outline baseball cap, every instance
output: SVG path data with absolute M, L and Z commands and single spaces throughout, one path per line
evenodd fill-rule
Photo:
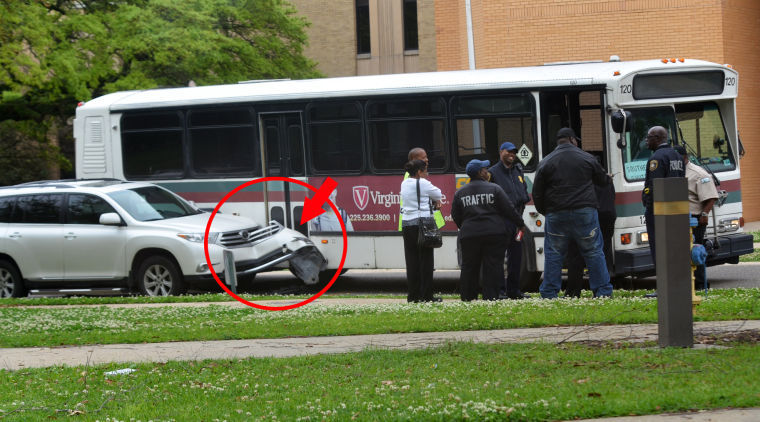
M 516 151 L 517 149 L 517 148 L 513 143 L 509 142 L 505 142 L 501 145 L 500 150 L 501 152 L 501 150 Z
M 576 136 L 576 135 L 572 128 L 564 127 L 557 132 L 556 139 L 567 138 L 574 138 L 578 140 L 580 140 L 580 138 Z
M 483 168 L 488 168 L 490 165 L 490 161 L 486 160 L 480 160 L 474 159 L 470 160 L 466 166 L 466 173 L 472 178 Z

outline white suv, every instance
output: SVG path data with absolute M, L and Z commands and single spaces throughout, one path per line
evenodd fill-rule
M 213 280 L 204 256 L 203 239 L 209 215 L 168 190 L 152 184 L 114 180 L 40 181 L 0 189 L 0 297 L 23 297 L 33 288 L 90 287 L 127 287 L 147 295 L 174 295 L 183 293 L 189 285 L 204 285 Z M 264 270 L 290 265 L 291 271 L 309 285 L 318 282 L 318 273 L 325 268 L 325 260 L 308 238 L 275 222 L 263 227 L 244 217 L 217 214 L 213 221 L 208 241 L 210 260 L 220 279 L 224 280 L 224 249 L 233 252 L 237 276 L 251 275 Z

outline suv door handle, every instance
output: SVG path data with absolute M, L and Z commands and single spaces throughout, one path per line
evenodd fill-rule
M 11 234 L 10 233 L 9 238 L 15 239 L 20 238 L 22 237 L 20 233 L 19 232 L 15 232 Z
M 64 238 L 69 239 L 74 239 L 78 237 L 72 232 L 70 232 L 66 234 L 65 233 Z

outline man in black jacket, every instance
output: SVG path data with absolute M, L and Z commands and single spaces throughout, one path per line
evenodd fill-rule
M 615 221 L 617 216 L 615 206 L 615 199 L 616 193 L 611 179 L 606 186 L 601 186 L 594 183 L 594 188 L 599 207 L 597 208 L 601 232 L 603 237 L 603 248 L 607 270 L 612 276 L 613 264 L 612 254 L 613 254 L 612 246 Z M 584 284 L 583 277 L 583 270 L 585 263 L 577 247 L 574 242 L 570 242 L 566 261 L 567 265 L 567 284 L 565 292 L 565 297 L 579 297 Z M 601 163 L 601 156 L 594 153 L 594 157 Z
M 544 278 L 539 290 L 543 298 L 556 298 L 561 287 L 561 275 L 562 265 L 567 253 L 568 242 L 575 240 L 589 270 L 589 283 L 595 297 L 604 297 L 613 295 L 603 251 L 603 241 L 599 225 L 597 209 L 598 204 L 593 185 L 605 186 L 608 182 L 608 176 L 594 157 L 572 144 L 577 137 L 571 128 L 561 128 L 557 134 L 557 147 L 539 163 L 533 187 L 533 199 L 538 211 L 546 217 L 544 249 L 545 249 Z
M 503 262 L 504 254 L 509 242 L 515 235 L 514 227 L 524 231 L 524 222 L 503 190 L 498 185 L 487 182 L 489 161 L 471 160 L 466 167 L 466 172 L 471 177 L 471 182 L 457 190 L 452 201 L 452 217 L 460 231 L 462 258 L 460 277 L 460 294 L 463 301 L 477 300 L 480 270 L 482 264 L 483 270 L 482 291 L 484 300 L 494 300 L 499 298 L 499 286 L 503 281 Z M 507 226 L 505 219 L 509 219 L 515 226 Z
M 492 176 L 491 181 L 499 185 L 505 192 L 520 216 L 522 216 L 525 208 L 525 204 L 531 200 L 527 190 L 527 186 L 522 168 L 516 157 L 517 148 L 512 142 L 504 142 L 500 148 L 500 161 L 489 169 Z M 507 264 L 507 275 L 499 293 L 511 299 L 519 299 L 528 298 L 529 296 L 521 292 L 519 283 L 522 257 L 522 241 L 512 240 L 507 248 L 505 259 Z

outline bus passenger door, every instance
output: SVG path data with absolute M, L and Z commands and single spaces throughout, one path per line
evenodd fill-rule
M 577 89 L 548 91 L 542 92 L 540 96 L 541 105 L 542 141 L 542 155 L 546 157 L 556 146 L 556 134 L 561 127 L 571 127 L 581 140 L 578 146 L 589 153 L 600 157 L 603 167 L 608 168 L 606 141 L 604 122 L 604 103 L 603 98 L 604 90 L 583 90 Z
M 260 119 L 263 165 L 265 177 L 276 176 L 294 178 L 305 181 L 305 166 L 304 143 L 302 124 L 302 117 L 300 112 L 279 112 L 277 113 L 260 113 Z M 307 236 L 307 225 L 300 225 L 300 221 L 306 189 L 296 184 L 276 181 L 265 183 L 264 199 L 269 221 L 274 220 L 286 227 L 294 229 Z

